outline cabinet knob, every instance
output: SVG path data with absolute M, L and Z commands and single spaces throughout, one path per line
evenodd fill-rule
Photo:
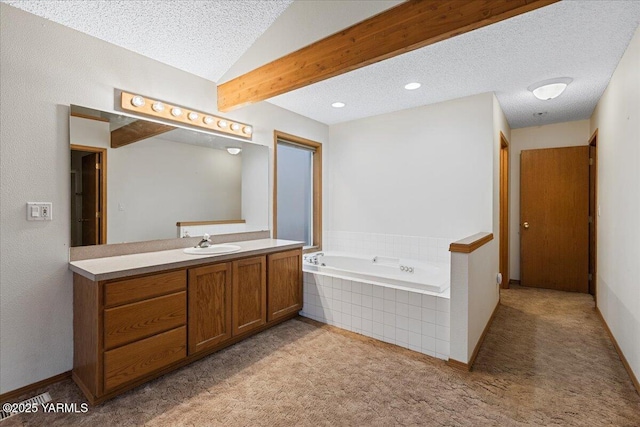
M 528 222 L 524 222 L 523 225 L 524 229 L 528 229 L 529 228 L 529 224 Z

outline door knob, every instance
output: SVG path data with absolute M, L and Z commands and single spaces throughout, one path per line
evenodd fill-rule
M 529 228 L 529 224 L 528 222 L 524 222 L 523 225 L 524 228 L 527 229 Z

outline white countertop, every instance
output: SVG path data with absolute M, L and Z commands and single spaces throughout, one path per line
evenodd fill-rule
M 259 239 L 261 240 L 242 241 L 228 243 L 242 247 L 240 251 L 224 254 L 214 255 L 210 254 L 196 255 L 186 254 L 180 249 L 126 255 L 75 261 L 69 263 L 69 269 L 93 281 L 101 281 L 185 267 L 189 267 L 241 258 L 254 255 L 259 255 L 293 249 L 302 248 L 303 242 L 275 239 Z

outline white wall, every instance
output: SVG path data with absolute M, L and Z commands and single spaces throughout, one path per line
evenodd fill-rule
M 479 340 L 499 301 L 499 286 L 495 280 L 499 269 L 500 215 L 500 167 L 501 131 L 509 141 L 511 134 L 511 129 L 496 97 L 492 95 L 492 167 L 491 171 L 492 183 L 492 206 L 491 215 L 492 227 L 475 232 L 485 231 L 493 233 L 494 239 L 470 254 L 455 253 L 451 254 L 451 358 L 464 363 L 468 363 Z
M 75 117 L 70 117 L 70 143 L 107 148 L 107 244 L 174 238 L 176 234 L 176 222 L 233 219 L 241 219 L 241 194 L 242 156 L 232 156 L 223 150 L 171 141 L 159 138 L 151 138 L 116 149 L 111 149 L 109 123 Z
M 522 150 L 564 147 L 572 146 L 587 145 L 590 136 L 589 125 L 589 120 L 584 120 L 533 127 L 512 129 L 509 151 L 510 171 L 510 243 L 510 279 L 516 280 L 520 279 L 520 169 L 520 155 Z
M 328 189 L 325 200 L 330 207 L 326 228 L 329 235 L 345 231 L 357 237 L 365 233 L 392 234 L 403 236 L 452 238 L 456 240 L 484 231 L 493 232 L 495 239 L 471 254 L 452 254 L 451 299 L 451 357 L 464 363 L 468 361 L 499 299 L 497 283 L 499 238 L 499 179 L 500 131 L 510 138 L 510 128 L 494 94 L 483 94 L 460 99 L 330 126 L 331 150 L 328 167 Z
M 450 358 L 465 364 L 469 362 L 481 336 L 494 311 L 499 300 L 499 287 L 496 281 L 496 275 L 498 271 L 497 256 L 499 248 L 499 241 L 495 239 L 468 254 L 462 253 L 452 253 L 451 260 L 451 329 Z
M 0 3 L 0 61 L 2 65 L 0 76 L 0 236 L 0 394 L 72 369 L 72 277 L 68 269 L 70 187 L 69 124 L 69 105 L 74 104 L 110 112 L 114 112 L 114 89 L 119 88 L 211 112 L 216 113 L 216 87 L 214 83 L 19 10 Z M 328 126 L 266 103 L 238 110 L 228 117 L 254 124 L 254 141 L 273 148 L 273 128 L 320 142 L 328 141 Z M 53 201 L 53 222 L 26 222 L 26 201 Z
M 640 28 L 635 34 L 611 79 L 608 87 L 597 105 L 591 120 L 591 131 L 598 129 L 598 204 L 601 208 L 598 220 L 597 304 L 600 310 L 636 377 L 640 379 L 640 182 L 640 77 Z
M 330 127 L 331 151 L 325 171 L 328 176 L 328 187 L 325 193 L 325 204 L 330 207 L 325 225 L 326 231 L 345 231 L 432 237 L 462 238 L 480 231 L 491 231 L 493 227 L 494 172 L 493 127 L 493 95 L 489 93 L 334 125 Z

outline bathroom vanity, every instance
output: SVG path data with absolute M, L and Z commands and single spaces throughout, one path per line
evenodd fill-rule
M 74 274 L 74 356 L 73 379 L 92 404 L 99 403 L 295 316 L 302 307 L 302 243 L 271 239 L 233 242 L 242 248 L 234 253 L 212 256 L 186 254 L 180 249 L 75 261 L 69 264 Z

